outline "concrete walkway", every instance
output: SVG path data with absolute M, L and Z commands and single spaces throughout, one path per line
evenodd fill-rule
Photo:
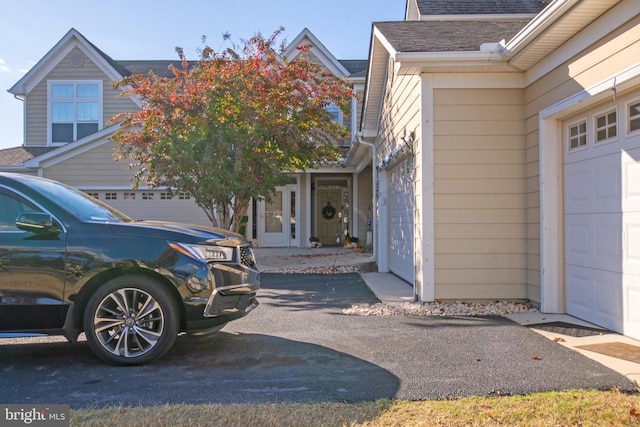
M 412 303 L 415 299 L 412 286 L 391 273 L 378 273 L 371 253 L 359 253 L 353 250 L 339 247 L 325 247 L 320 248 L 258 248 L 254 250 L 258 268 L 263 272 L 280 272 L 284 270 L 342 266 L 352 266 L 359 269 L 363 280 L 381 302 L 385 304 L 398 303 Z M 555 322 L 598 329 L 599 327 L 565 314 L 549 314 L 533 312 L 531 313 L 506 315 L 509 319 L 524 326 L 535 325 L 531 329 L 561 345 L 572 349 L 627 377 L 640 388 L 640 363 L 624 359 L 625 353 L 617 352 L 616 356 L 608 355 L 593 350 L 598 348 L 597 344 L 602 348 L 619 348 L 638 357 L 640 353 L 640 342 L 631 338 L 605 330 L 600 333 L 585 334 L 579 337 L 571 333 L 571 328 L 546 328 L 545 324 L 551 325 Z

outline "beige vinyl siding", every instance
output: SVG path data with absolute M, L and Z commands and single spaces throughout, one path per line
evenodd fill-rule
M 525 149 L 522 90 L 517 89 L 435 89 L 434 94 L 434 214 L 435 232 L 435 299 L 526 299 L 526 183 L 524 171 Z
M 106 77 L 105 73 L 78 48 L 75 48 L 26 96 L 26 107 L 25 118 L 27 126 L 25 140 L 28 146 L 47 146 L 47 129 L 48 119 L 47 110 L 48 106 L 47 99 L 47 82 L 51 80 L 68 80 L 72 81 L 83 80 L 103 80 L 103 127 L 111 125 L 110 119 L 118 112 L 130 112 L 137 111 L 138 107 L 130 98 L 118 98 L 119 91 L 113 89 L 113 82 Z M 75 54 L 81 54 L 84 59 L 82 66 L 74 67 L 70 65 L 68 58 Z
M 25 103 L 25 145 L 30 146 L 47 146 L 47 83 L 44 79 L 26 96 Z
M 618 72 L 636 64 L 640 55 L 640 17 L 636 16 L 616 30 L 556 68 L 528 86 L 525 90 L 526 139 L 526 149 L 527 245 L 527 297 L 533 301 L 540 302 L 540 240 L 539 169 L 539 121 L 538 112 L 610 77 L 612 73 Z M 589 34 L 588 27 L 582 34 Z
M 116 162 L 112 156 L 116 143 L 112 142 L 106 142 L 105 144 L 44 169 L 43 173 L 45 177 L 61 181 L 69 185 L 77 187 L 105 186 L 112 187 L 130 187 L 133 171 L 128 168 L 129 162 L 128 160 Z
M 372 169 L 370 166 L 362 171 L 357 177 L 358 192 L 357 194 L 358 198 L 355 202 L 357 207 L 358 207 L 357 218 L 353 218 L 357 223 L 358 234 L 351 237 L 358 237 L 360 246 L 364 246 L 366 243 L 366 235 L 369 211 L 372 212 L 373 192 L 371 183 L 373 182 Z M 371 214 L 371 218 L 373 221 L 373 214 Z
M 420 75 L 399 75 L 387 79 L 393 83 L 385 87 L 381 116 L 376 144 L 376 158 L 373 162 L 374 166 L 380 165 L 381 161 L 389 157 L 390 153 L 401 148 L 402 137 L 415 131 L 417 141 L 414 145 L 416 150 L 415 158 L 419 158 L 420 144 L 419 138 L 421 133 L 420 123 L 421 81 Z M 416 240 L 423 236 L 419 231 L 419 215 L 415 209 L 420 206 L 419 203 L 421 195 L 418 191 L 413 194 L 414 201 L 413 249 L 415 254 L 413 258 L 413 268 L 417 273 L 422 268 L 420 248 L 422 247 L 421 242 Z M 418 168 L 415 168 L 413 189 L 420 189 L 420 173 Z M 419 289 L 422 282 L 421 274 L 415 274 L 414 285 Z M 383 252 L 388 255 L 390 263 L 392 254 L 387 251 L 392 242 L 386 242 L 387 248 Z M 388 215 L 388 205 L 384 211 L 383 215 Z M 358 238 L 366 238 L 366 232 Z M 389 176 L 389 171 L 382 172 Z

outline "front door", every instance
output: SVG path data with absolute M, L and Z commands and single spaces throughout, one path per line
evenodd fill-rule
M 343 189 L 318 189 L 316 201 L 319 214 L 317 217 L 317 230 L 320 243 L 325 246 L 333 246 L 341 244 L 342 240 L 341 234 L 342 230 L 342 225 L 341 221 L 342 215 Z
M 296 213 L 298 209 L 297 192 L 297 185 L 293 184 L 280 187 L 277 187 L 271 201 L 259 201 L 259 215 L 260 221 L 259 228 L 260 232 L 259 237 L 259 245 L 262 247 L 295 247 L 299 246 Z

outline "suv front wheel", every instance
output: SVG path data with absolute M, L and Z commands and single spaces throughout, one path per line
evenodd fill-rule
M 179 314 L 174 302 L 162 286 L 152 279 L 142 276 L 129 275 L 114 278 L 99 287 L 89 300 L 85 309 L 83 323 L 85 334 L 90 347 L 97 356 L 108 362 L 124 365 L 144 364 L 165 354 L 175 342 L 179 327 Z

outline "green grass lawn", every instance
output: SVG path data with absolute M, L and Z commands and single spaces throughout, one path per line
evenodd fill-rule
M 615 391 L 572 390 L 560 392 L 548 392 L 522 396 L 476 397 L 439 401 L 406 401 L 384 400 L 354 404 L 340 403 L 230 405 L 169 405 L 157 407 L 113 407 L 101 409 L 71 410 L 71 426 L 254 426 L 269 427 L 302 426 L 306 427 L 325 426 L 497 426 L 640 426 L 640 394 L 626 394 Z

